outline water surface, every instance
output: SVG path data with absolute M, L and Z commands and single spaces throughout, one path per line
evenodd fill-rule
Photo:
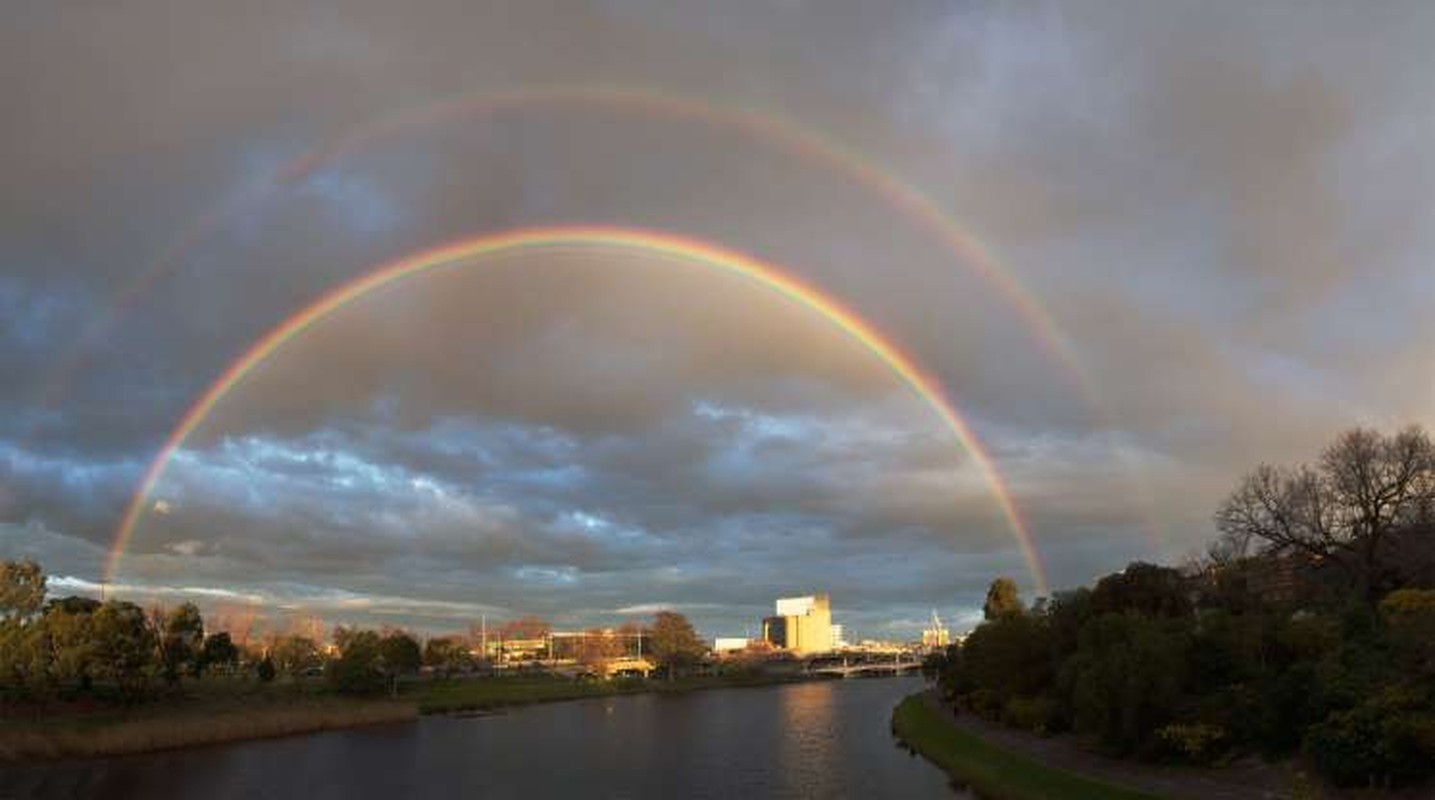
M 131 798 L 288 798 L 351 800 L 355 798 L 741 798 L 956 798 L 940 770 L 896 747 L 889 733 L 890 711 L 903 696 L 921 688 L 921 678 L 888 678 L 707 691 L 678 695 L 632 695 L 528 707 L 500 715 L 473 718 L 425 717 L 418 722 L 130 757 L 12 769 L 0 775 L 0 796 Z

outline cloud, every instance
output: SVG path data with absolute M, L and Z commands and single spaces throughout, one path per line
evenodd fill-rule
M 342 19 L 270 3 L 218 11 L 139 5 L 19 14 L 0 36 L 0 72 L 25 77 L 0 91 L 9 113 L 0 158 L 9 188 L 0 210 L 0 556 L 38 556 L 76 592 L 93 585 L 126 501 L 175 422 L 251 343 L 334 286 L 436 243 L 519 226 L 583 222 L 641 226 L 712 240 L 781 265 L 859 310 L 940 381 L 989 450 L 1037 539 L 1056 586 L 1087 580 L 1132 558 L 1185 553 L 1211 536 L 1209 514 L 1238 473 L 1256 461 L 1306 459 L 1343 426 L 1435 421 L 1428 313 L 1435 171 L 1425 50 L 1435 24 L 1429 5 L 1392 3 L 1373 9 L 1291 2 L 1222 10 L 1103 4 L 914 4 L 899 9 L 635 2 L 571 4 L 353 6 Z M 907 632 L 934 607 L 965 619 L 994 573 L 1022 574 L 1022 560 L 974 460 L 882 365 L 817 316 L 768 291 L 716 273 L 636 254 L 548 251 L 434 271 L 366 296 L 295 337 L 223 398 L 166 472 L 124 565 L 133 591 L 219 602 L 223 591 L 314 614 L 451 629 L 473 614 L 542 613 L 576 626 L 675 604 L 712 629 L 738 630 L 781 594 L 831 587 L 850 629 Z M 388 129 L 330 158 L 287 165 L 370 124 L 461 95 L 569 84 L 633 85 L 797 122 L 933 200 L 1024 285 L 1071 341 L 1093 397 L 1045 350 L 1011 302 L 883 191 L 746 130 L 642 109 L 517 104 Z

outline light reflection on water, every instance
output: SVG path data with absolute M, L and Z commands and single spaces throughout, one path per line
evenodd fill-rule
M 536 706 L 486 718 L 425 718 L 415 723 L 118 759 L 0 770 L 0 796 L 129 798 L 200 797 L 208 799 L 260 797 L 351 800 L 362 797 L 607 798 L 806 798 L 957 797 L 942 772 L 895 746 L 888 731 L 891 709 L 902 697 L 922 687 L 920 679 L 873 679 L 700 692 L 682 695 L 638 695 Z
M 838 772 L 837 735 L 834 707 L 838 685 L 829 682 L 795 686 L 781 693 L 782 727 L 788 733 L 780 739 L 783 747 L 780 762 L 788 768 L 781 771 L 785 792 L 792 797 L 804 795 L 821 797 L 838 796 L 841 788 L 834 784 Z

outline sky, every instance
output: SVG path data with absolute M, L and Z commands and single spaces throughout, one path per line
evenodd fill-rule
M 1255 463 L 1307 461 L 1345 427 L 1435 425 L 1435 268 L 1435 95 L 1428 91 L 1435 9 L 1430 3 L 1189 3 L 505 2 L 120 4 L 20 4 L 0 29 L 0 176 L 0 557 L 39 559 L 58 595 L 99 589 L 150 603 L 197 602 L 214 617 L 256 613 L 278 628 L 304 618 L 445 632 L 533 613 L 566 627 L 619 624 L 673 607 L 710 636 L 754 633 L 776 597 L 827 590 L 850 638 L 912 638 L 934 608 L 959 629 L 972 623 L 991 578 L 1010 574 L 1027 592 L 1080 585 L 1136 559 L 1176 564 L 1212 540 L 1214 507 Z M 170 433 L 224 370 L 270 330 L 344 282 L 440 244 L 523 228 L 595 224 L 691 238 L 752 257 L 840 302 L 930 376 L 974 433 L 1031 536 L 1045 575 L 1031 569 L 982 463 L 921 396 L 831 320 L 755 282 L 637 248 L 549 247 L 443 265 L 356 298 L 288 340 L 221 398 L 167 461 L 113 575 L 104 568 L 127 505 Z

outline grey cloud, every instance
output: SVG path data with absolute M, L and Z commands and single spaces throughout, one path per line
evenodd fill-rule
M 598 222 L 659 228 L 710 239 L 786 265 L 873 319 L 949 388 L 1006 477 L 1060 586 L 1160 549 L 1179 555 L 1210 536 L 1208 514 L 1237 472 L 1256 460 L 1305 459 L 1342 426 L 1434 420 L 1428 318 L 1431 199 L 1428 5 L 1273 3 L 1215 11 L 1199 4 L 905 4 L 898 8 L 612 3 L 433 3 L 403 11 L 365 2 L 336 15 L 284 2 L 223 9 L 145 5 L 16 11 L 0 39 L 7 124 L 0 134 L 0 170 L 11 190 L 0 205 L 0 555 L 39 554 L 59 572 L 89 582 L 143 466 L 181 414 L 248 344 L 326 290 L 383 262 L 454 238 L 521 225 Z M 343 614 L 349 593 L 441 627 L 480 607 L 562 614 L 681 601 L 714 628 L 762 611 L 752 598 L 829 580 L 862 628 L 973 608 L 988 577 L 1022 565 L 973 463 L 891 376 L 820 320 L 735 281 L 624 256 L 535 257 L 408 281 L 349 308 L 294 340 L 220 404 L 166 484 L 177 511 L 148 517 L 131 563 L 145 586 L 239 591 Z M 1098 403 L 1092 409 L 1006 301 L 890 199 L 811 159 L 732 129 L 602 108 L 539 107 L 412 126 L 292 171 L 282 165 L 367 123 L 463 94 L 570 83 L 632 84 L 797 119 L 931 196 L 1041 300 L 1073 342 Z M 452 492 L 453 508 L 418 502 L 419 490 L 365 481 L 362 465 Z M 117 294 L 169 252 L 173 267 L 105 326 Z M 702 418 L 701 403 L 749 415 Z M 612 530 L 585 530 L 580 512 Z

